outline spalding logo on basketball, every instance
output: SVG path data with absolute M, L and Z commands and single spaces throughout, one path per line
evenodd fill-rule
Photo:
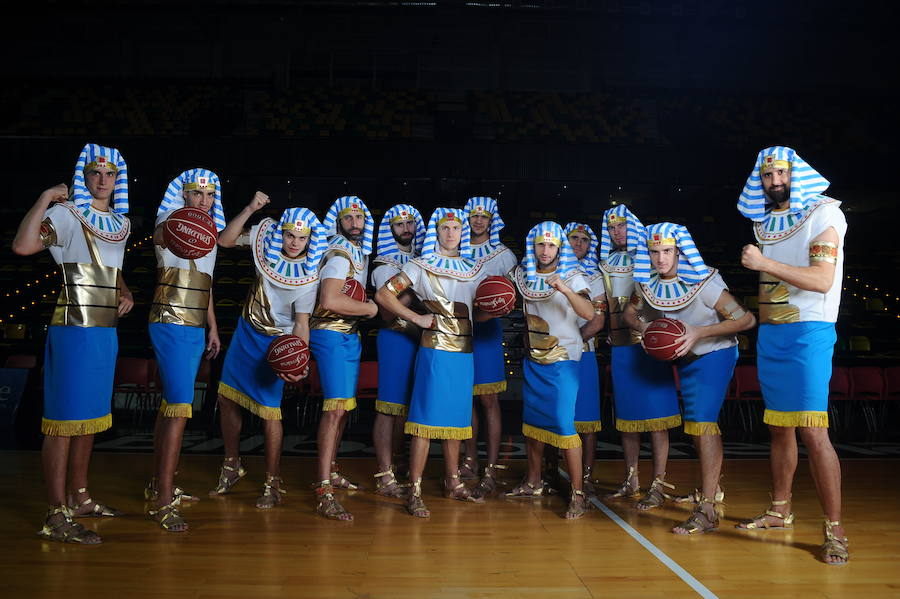
M 515 288 L 509 280 L 501 276 L 492 276 L 484 279 L 477 288 L 474 302 L 475 306 L 484 312 L 496 316 L 502 316 L 508 313 L 513 309 L 516 299 L 516 293 Z
M 352 278 L 347 278 L 341 292 L 342 293 L 357 301 L 363 302 L 366 301 L 366 295 L 365 288 L 356 279 L 351 277 Z
M 163 224 L 163 240 L 167 248 L 178 257 L 184 259 L 197 259 L 206 255 L 216 246 L 217 234 L 215 224 L 209 215 L 201 210 L 194 208 L 187 207 L 175 210 Z
M 267 350 L 266 359 L 269 365 L 276 374 L 292 375 L 300 375 L 307 369 L 310 359 L 310 352 L 307 344 L 299 337 L 295 335 L 283 335 L 274 339 Z
M 686 333 L 684 325 L 679 321 L 667 318 L 660 318 L 650 323 L 643 335 L 643 342 L 646 353 L 657 360 L 664 361 L 674 360 L 676 351 L 680 345 L 676 340 Z

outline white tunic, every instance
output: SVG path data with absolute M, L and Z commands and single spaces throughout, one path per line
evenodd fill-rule
M 504 245 L 500 244 L 491 248 L 489 241 L 481 244 L 474 244 L 470 245 L 470 255 L 477 263 L 480 262 L 482 270 L 481 277 L 498 276 L 505 276 L 511 269 L 515 267 L 518 261 L 512 251 Z
M 473 303 L 478 283 L 482 278 L 480 273 L 473 269 L 473 277 L 465 279 L 447 275 L 439 275 L 439 281 L 444 293 L 443 297 L 436 294 L 432 286 L 430 278 L 426 275 L 426 271 L 414 260 L 404 265 L 402 270 L 412 282 L 411 287 L 418 298 L 423 301 L 440 301 L 447 300 L 462 303 L 468 307 L 469 320 L 473 316 Z
M 602 272 L 598 271 L 591 275 L 584 274 L 582 275 L 589 286 L 589 290 L 591 301 L 596 300 L 605 294 Z M 596 350 L 595 343 L 596 337 L 592 337 L 587 340 L 588 348 L 592 353 Z M 579 317 L 578 322 L 579 328 L 588 322 L 588 321 Z
M 517 284 L 526 304 L 525 308 L 528 315 L 539 317 L 546 322 L 549 328 L 549 334 L 558 339 L 558 345 L 565 349 L 570 359 L 574 361 L 579 361 L 583 351 L 583 342 L 580 330 L 580 323 L 584 322 L 577 315 L 566 296 L 553 289 L 546 283 L 546 279 L 554 273 L 537 273 L 538 280 L 533 287 L 539 291 L 533 294 L 525 294 L 521 283 L 524 279 L 524 274 L 520 266 L 516 271 Z M 565 281 L 571 290 L 577 293 L 586 290 L 590 291 L 590 286 L 580 272 L 574 271 Z
M 401 269 L 401 265 L 406 264 L 412 257 L 412 253 L 398 250 L 398 254 L 393 256 L 393 260 L 389 263 L 379 262 L 372 271 L 371 278 L 372 285 L 375 290 L 379 289 L 392 277 L 399 273 Z M 377 256 L 375 261 L 378 261 Z
M 833 283 L 826 293 L 800 289 L 785 282 L 781 283 L 789 293 L 789 303 L 799 309 L 799 321 L 813 321 L 836 322 L 839 310 L 844 258 L 844 239 L 848 225 L 838 201 L 825 197 L 821 202 L 813 206 L 801 216 L 791 215 L 793 219 L 801 218 L 803 223 L 792 228 L 787 221 L 788 211 L 772 211 L 764 222 L 755 224 L 754 230 L 763 255 L 779 262 L 798 267 L 809 267 L 809 243 L 830 228 L 834 228 L 839 238 L 838 253 Z
M 82 221 L 78 219 L 68 207 L 56 203 L 46 211 L 45 217 L 49 219 L 56 233 L 56 242 L 48 248 L 56 264 L 71 263 L 91 264 L 92 260 L 82 229 Z M 100 258 L 104 266 L 121 269 L 123 264 L 125 245 L 130 232 L 126 231 L 121 237 L 121 241 L 112 242 L 98 235 L 94 235 L 95 244 L 99 252 Z M 127 217 L 97 210 L 90 206 L 90 215 L 107 220 L 111 219 L 127 221 Z
M 191 260 L 180 258 L 175 255 L 167 248 L 154 244 L 154 246 L 158 267 L 172 267 L 187 270 L 191 269 Z M 211 251 L 206 255 L 200 258 L 192 260 L 198 271 L 212 276 L 214 271 L 218 245 L 215 245 Z M 174 212 L 174 210 L 170 210 L 157 217 L 156 226 L 158 226 L 170 217 Z

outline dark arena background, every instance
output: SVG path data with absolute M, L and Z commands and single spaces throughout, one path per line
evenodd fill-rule
M 900 254 L 893 236 L 899 196 L 891 174 L 897 169 L 896 32 L 886 3 L 783 3 L 615 0 L 463 2 L 229 0 L 186 2 L 111 1 L 30 3 L 3 17 L 0 101 L 0 170 L 7 189 L 0 229 L 0 443 L 1 570 L 13 597 L 399 597 L 900 597 L 896 570 L 900 440 Z M 401 503 L 374 497 L 372 431 L 377 382 L 375 339 L 380 320 L 365 322 L 358 400 L 339 451 L 342 467 L 366 486 L 345 499 L 357 518 L 351 526 L 318 518 L 312 490 L 321 389 L 315 376 L 285 389 L 283 475 L 290 492 L 284 505 L 265 513 L 252 507 L 262 476 L 262 423 L 246 414 L 241 447 L 250 475 L 228 498 L 208 498 L 223 454 L 215 392 L 224 357 L 202 364 L 177 479 L 204 497 L 184 510 L 191 532 L 169 535 L 144 517 L 141 489 L 153 471 L 153 428 L 161 392 L 146 324 L 157 272 L 151 230 L 166 184 L 187 167 L 203 166 L 221 175 L 226 219 L 236 215 L 259 189 L 273 198 L 263 215 L 278 217 L 287 206 L 306 206 L 322 217 L 336 197 L 361 196 L 377 218 L 395 203 L 413 204 L 427 217 L 436 206 L 461 207 L 471 195 L 494 196 L 506 223 L 501 240 L 521 258 L 526 232 L 540 220 L 588 222 L 599 234 L 605 209 L 624 203 L 647 224 L 669 220 L 688 226 L 707 264 L 719 268 L 735 297 L 757 308 L 757 274 L 740 266 L 740 249 L 754 238 L 735 204 L 760 148 L 790 145 L 832 183 L 826 194 L 841 200 L 847 223 L 845 272 L 830 397 L 831 437 L 844 466 L 844 521 L 852 540 L 853 562 L 839 569 L 815 561 L 821 537 L 820 510 L 802 451 L 794 497 L 797 526 L 793 531 L 741 534 L 731 527 L 766 504 L 769 440 L 755 368 L 755 328 L 739 336 L 740 359 L 720 420 L 725 447 L 726 518 L 718 534 L 684 539 L 668 533 L 689 508 L 676 505 L 641 515 L 622 502 L 594 511 L 575 523 L 559 518 L 566 502 L 557 496 L 526 503 L 495 497 L 478 506 L 440 499 L 440 444 L 434 443 L 424 488 L 434 515 L 425 523 L 406 516 Z M 117 147 L 128 161 L 131 234 L 123 270 L 136 306 L 120 323 L 112 429 L 96 436 L 91 489 L 131 515 L 87 523 L 105 537 L 97 549 L 47 542 L 34 536 L 44 506 L 40 459 L 44 345 L 61 278 L 48 252 L 21 258 L 9 249 L 21 218 L 45 188 L 71 180 L 76 157 L 86 141 Z M 509 389 L 502 396 L 504 482 L 513 486 L 526 467 L 521 415 L 523 312 L 516 310 L 503 320 Z M 247 249 L 220 249 L 214 277 L 215 310 L 222 342 L 227 346 L 255 271 Z M 599 345 L 603 421 L 594 476 L 611 491 L 621 482 L 622 450 L 614 424 L 608 345 Z M 699 469 L 692 444 L 678 428 L 671 435 L 670 471 L 685 494 Z M 643 479 L 649 482 L 649 444 L 642 452 Z

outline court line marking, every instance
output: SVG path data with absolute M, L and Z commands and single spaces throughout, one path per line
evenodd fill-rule
M 619 516 L 595 497 L 591 497 L 589 501 L 641 545 L 650 553 L 702 597 L 706 599 L 718 599 L 718 597 L 687 571 Z M 568 481 L 571 481 L 567 472 L 559 468 L 560 475 Z

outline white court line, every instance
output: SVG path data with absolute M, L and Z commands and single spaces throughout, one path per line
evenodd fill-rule
M 607 516 L 681 579 L 704 599 L 717 599 L 719 598 L 699 581 L 646 538 L 609 508 L 603 504 L 595 497 L 591 497 L 590 502 Z M 560 468 L 558 473 L 568 481 L 570 480 L 568 474 Z

